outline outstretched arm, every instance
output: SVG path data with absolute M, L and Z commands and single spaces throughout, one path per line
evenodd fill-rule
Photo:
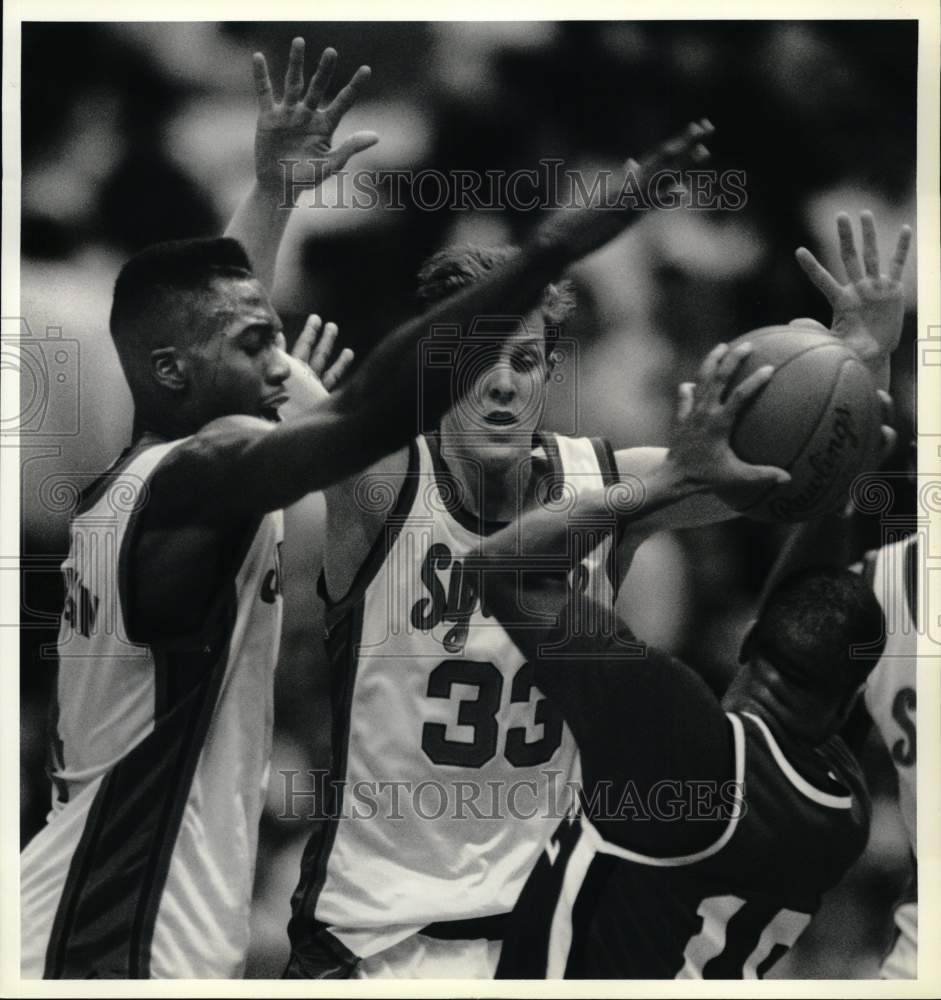
M 904 315 L 904 293 L 901 279 L 911 242 L 912 231 L 908 225 L 902 227 L 887 273 L 881 271 L 874 219 L 870 211 L 860 213 L 863 244 L 862 264 L 859 258 L 848 213 L 840 213 L 836 219 L 841 257 L 848 280 L 842 284 L 804 247 L 798 248 L 795 254 L 797 261 L 813 284 L 823 293 L 833 310 L 830 333 L 845 342 L 870 368 L 879 389 L 889 390 L 890 359 L 900 340 Z
M 316 187 L 345 166 L 351 157 L 379 141 L 374 132 L 355 132 L 334 149 L 333 137 L 343 117 L 356 101 L 369 81 L 370 69 L 362 65 L 331 102 L 321 107 L 336 68 L 337 54 L 333 48 L 324 49 L 317 69 L 305 90 L 303 72 L 305 44 L 301 37 L 292 41 L 282 98 L 275 100 L 265 58 L 261 53 L 254 53 L 253 63 L 258 112 L 255 140 L 255 183 L 228 225 L 225 235 L 238 239 L 247 251 L 256 275 L 269 291 L 273 286 L 277 254 L 292 211 L 301 192 Z
M 419 429 L 418 400 L 425 420 L 435 420 L 470 387 L 461 382 L 454 386 L 451 366 L 425 364 L 422 347 L 433 343 L 435 348 L 460 346 L 460 333 L 479 316 L 510 312 L 524 313 L 550 281 L 575 259 L 605 244 L 639 217 L 638 209 L 629 206 L 621 209 L 587 208 L 553 214 L 517 256 L 493 271 L 486 279 L 441 302 L 421 316 L 396 329 L 376 347 L 344 386 L 308 415 L 273 427 L 252 418 L 227 418 L 212 427 L 212 443 L 203 455 L 197 446 L 185 452 L 197 466 L 188 470 L 177 514 L 188 521 L 205 517 L 218 524 L 278 509 L 366 467 L 409 441 Z M 708 153 L 700 142 L 713 132 L 709 123 L 691 124 L 681 135 L 663 144 L 634 169 L 643 173 L 700 162 Z
M 901 334 L 904 309 L 904 297 L 901 279 L 911 242 L 911 228 L 902 226 L 887 273 L 882 273 L 872 212 L 862 212 L 860 217 L 863 245 L 862 263 L 859 258 L 849 217 L 845 212 L 837 216 L 837 233 L 841 256 L 848 280 L 842 284 L 805 247 L 798 248 L 795 255 L 799 264 L 812 283 L 825 295 L 833 310 L 830 330 L 814 320 L 798 319 L 792 323 L 830 333 L 850 346 L 870 368 L 878 388 L 886 391 L 889 385 L 890 357 L 898 345 Z M 682 503 L 670 505 L 659 518 L 652 518 L 647 521 L 650 530 L 692 527 L 729 519 L 739 515 L 715 495 L 701 494 Z M 648 476 L 666 457 L 667 449 L 652 447 L 619 450 L 615 456 L 619 473 L 624 478 Z M 887 455 L 894 442 L 894 430 L 884 424 L 883 435 Z M 814 529 L 808 528 L 804 531 L 809 535 Z
M 725 396 L 729 381 L 752 349 L 746 342 L 731 349 L 719 344 L 702 363 L 698 382 L 681 385 L 674 442 L 664 461 L 648 474 L 578 497 L 573 509 L 539 506 L 486 540 L 482 548 L 480 565 L 485 569 L 482 590 L 487 612 L 496 615 L 521 650 L 530 658 L 538 657 L 540 648 L 565 644 L 567 649 L 586 651 L 571 632 L 571 616 L 605 616 L 613 627 L 612 610 L 595 607 L 589 611 L 577 606 L 584 598 L 575 592 L 570 605 L 566 579 L 570 568 L 583 555 L 582 540 L 619 527 L 624 535 L 649 534 L 651 522 L 687 498 L 721 488 L 725 494 L 740 489 L 747 492 L 760 483 L 786 483 L 790 477 L 783 469 L 745 464 L 734 453 L 728 440 L 737 414 L 774 374 L 772 366 L 763 366 Z
M 887 273 L 882 272 L 872 213 L 865 211 L 860 216 L 863 245 L 862 263 L 859 258 L 849 217 L 845 212 L 836 216 L 841 258 L 849 280 L 842 284 L 804 247 L 796 251 L 797 260 L 814 285 L 824 294 L 834 310 L 830 333 L 844 340 L 866 362 L 876 381 L 883 407 L 883 461 L 895 446 L 896 435 L 892 427 L 892 402 L 887 392 L 890 375 L 890 359 L 900 340 L 904 315 L 904 294 L 902 277 L 912 237 L 910 226 L 902 226 Z M 783 578 L 812 566 L 846 566 L 862 555 L 854 545 L 855 519 L 847 512 L 804 523 L 794 528 L 783 547 L 764 587 L 761 604 Z M 813 320 L 797 320 L 801 324 L 816 325 Z

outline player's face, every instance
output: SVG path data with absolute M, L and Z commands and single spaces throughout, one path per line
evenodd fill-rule
M 815 685 L 792 670 L 781 669 L 761 656 L 754 656 L 741 670 L 732 681 L 723 699 L 723 705 L 728 709 L 745 708 L 754 703 L 767 708 L 786 728 L 791 735 L 816 745 L 837 729 L 846 712 L 847 702 L 828 696 Z
M 290 372 L 281 323 L 260 283 L 254 279 L 226 279 L 216 282 L 216 300 L 207 305 L 217 321 L 212 335 L 190 346 L 187 354 L 192 388 L 199 400 L 205 422 L 222 416 L 245 414 L 278 421 L 278 410 L 288 399 L 284 386 Z
M 443 417 L 441 423 L 442 444 L 484 463 L 505 461 L 508 456 L 531 451 L 533 432 L 540 426 L 546 402 L 549 368 L 546 360 L 542 316 L 537 310 L 514 324 L 514 333 L 502 340 L 471 336 L 462 349 L 455 368 L 454 383 L 463 387 L 470 383 L 465 397 Z

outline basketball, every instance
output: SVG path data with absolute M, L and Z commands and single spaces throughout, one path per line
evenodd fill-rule
M 747 463 L 778 466 L 791 473 L 791 483 L 764 488 L 744 505 L 736 504 L 735 509 L 750 518 L 768 522 L 801 522 L 825 515 L 845 505 L 853 479 L 876 466 L 880 447 L 881 407 L 872 376 L 855 352 L 828 334 L 793 326 L 771 326 L 748 333 L 732 342 L 730 348 L 747 341 L 753 344 L 753 352 L 743 361 L 730 383 L 730 390 L 763 365 L 774 365 L 775 371 L 768 383 L 746 404 L 736 420 L 730 440 L 734 452 Z

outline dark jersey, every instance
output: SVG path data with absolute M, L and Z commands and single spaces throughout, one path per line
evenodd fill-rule
M 835 885 L 864 848 L 868 833 L 869 800 L 858 765 L 839 737 L 814 750 L 784 748 L 761 717 L 745 712 L 726 715 L 732 738 L 733 794 L 720 794 L 729 773 L 715 775 L 726 817 L 717 827 L 713 807 L 678 822 L 703 823 L 719 835 L 699 850 L 684 854 L 632 851 L 632 830 L 644 825 L 638 818 L 591 822 L 584 801 L 578 813 L 563 821 L 530 876 L 515 909 L 498 968 L 497 978 L 761 978 L 796 940 L 820 905 L 822 892 Z
M 863 849 L 868 835 L 869 800 L 858 765 L 839 737 L 817 748 L 783 740 L 750 708 L 727 713 L 701 679 L 687 665 L 637 641 L 622 620 L 606 633 L 579 630 L 573 607 L 565 607 L 555 627 L 514 638 L 528 649 L 538 688 L 559 707 L 578 744 L 582 769 L 581 799 L 578 814 L 563 822 L 531 873 L 511 917 L 497 973 L 499 978 L 759 978 L 799 936 L 820 904 L 821 894 L 837 882 Z M 508 589 L 496 585 L 495 600 L 503 615 L 514 613 Z

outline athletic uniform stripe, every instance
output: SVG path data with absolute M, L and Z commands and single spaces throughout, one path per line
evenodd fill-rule
M 332 600 L 327 589 L 325 572 L 321 571 L 318 581 L 318 595 L 325 604 L 326 626 L 328 633 L 358 604 L 362 602 L 368 587 L 381 567 L 399 534 L 418 491 L 420 475 L 420 463 L 417 443 L 413 440 L 409 446 L 407 469 L 405 478 L 393 508 L 387 516 L 384 524 L 346 594 L 338 600 Z
M 620 482 L 621 478 L 617 468 L 616 457 L 611 443 L 605 438 L 593 437 L 589 439 L 595 452 L 604 485 L 608 487 Z M 617 592 L 619 575 L 617 568 L 618 552 L 626 526 L 626 522 L 620 520 L 614 531 L 614 536 L 606 558 L 605 567 L 605 573 L 612 588 Z
M 546 977 L 551 978 L 563 978 L 569 958 L 573 937 L 574 909 L 591 864 L 596 855 L 595 847 L 583 826 L 581 835 L 567 863 L 558 901 L 550 929 L 548 951 L 548 959 Z
M 714 843 L 702 850 L 688 855 L 673 857 L 658 857 L 642 854 L 611 843 L 601 838 L 583 815 L 582 823 L 597 840 L 597 851 L 641 864 L 656 867 L 678 867 L 690 865 L 704 860 L 720 852 L 732 838 L 740 821 L 745 814 L 744 797 L 746 757 L 746 743 L 744 730 L 741 720 L 733 713 L 725 713 L 733 728 L 735 753 L 735 800 L 730 820 L 723 833 Z
M 86 978 L 90 969 L 113 978 L 148 978 L 150 973 L 150 941 L 174 843 L 228 659 L 228 646 L 222 649 L 217 666 L 199 687 L 108 773 L 102 783 L 73 862 L 53 926 L 44 974 L 45 978 Z
M 302 959 L 309 950 L 318 966 L 323 962 L 322 949 L 339 957 L 339 965 L 349 970 L 356 961 L 356 956 L 328 930 L 327 925 L 315 917 L 316 903 L 325 883 L 329 859 L 339 827 L 339 818 L 343 803 L 343 783 L 346 777 L 350 722 L 357 661 L 357 648 L 361 640 L 363 608 L 361 601 L 328 634 L 327 647 L 331 670 L 332 733 L 331 738 L 332 757 L 330 778 L 319 837 L 313 836 L 305 849 L 302 865 L 303 878 L 295 894 L 293 913 L 289 926 L 294 950 Z
M 766 740 L 775 762 L 794 787 L 805 796 L 818 804 L 835 809 L 851 809 L 853 804 L 853 797 L 849 793 L 843 796 L 838 796 L 825 792 L 814 786 L 804 778 L 789 762 L 765 722 L 755 714 L 748 712 L 741 713 L 748 717 L 758 726 Z
M 263 588 L 271 573 L 277 581 L 277 546 L 282 531 L 279 513 L 237 527 L 224 548 L 232 557 L 198 634 L 149 644 L 129 641 L 126 617 L 129 541 L 148 481 L 171 451 L 189 446 L 181 441 L 146 443 L 124 455 L 85 497 L 93 505 L 70 525 L 71 549 L 63 568 L 74 608 L 100 600 L 106 620 L 66 608 L 60 626 L 60 725 L 56 783 L 72 789 L 72 802 L 58 796 L 49 820 L 21 855 L 23 971 L 32 978 L 130 978 L 239 975 L 244 961 L 258 819 L 261 813 L 270 743 L 270 690 L 280 624 L 280 590 Z M 98 544 L 109 563 L 102 567 L 93 552 Z M 113 482 L 114 496 L 101 487 Z
M 916 534 L 909 542 L 905 549 L 904 564 L 904 581 L 906 600 L 912 622 L 916 629 L 918 624 L 917 611 L 917 600 L 918 538 Z

